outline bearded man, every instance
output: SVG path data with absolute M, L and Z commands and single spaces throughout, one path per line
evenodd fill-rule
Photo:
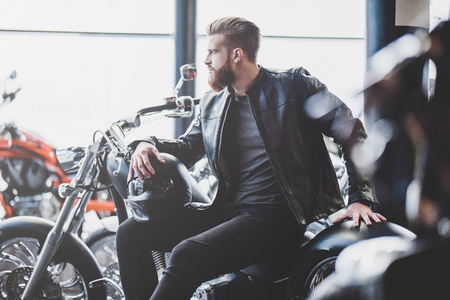
M 334 138 L 343 148 L 350 176 L 349 203 L 345 214 L 336 221 L 353 217 L 356 227 L 361 219 L 368 223 L 385 221 L 384 217 L 371 211 L 370 205 L 376 202 L 370 181 L 354 167 L 350 158 L 354 146 L 364 141 L 366 135 L 361 122 L 353 117 L 348 107 L 302 67 L 285 70 L 270 70 L 258 65 L 256 60 L 261 38 L 260 30 L 255 24 L 242 18 L 227 17 L 215 21 L 207 26 L 208 43 L 205 63 L 209 71 L 209 83 L 212 88 L 201 100 L 199 114 L 185 134 L 174 140 L 165 140 L 154 137 L 132 143 L 135 150 L 131 160 L 129 177 L 149 178 L 156 173 L 148 157 L 154 157 L 164 164 L 160 151 L 172 154 L 189 167 L 206 154 L 211 168 L 219 181 L 219 189 L 211 207 L 203 211 L 187 210 L 176 220 L 140 223 L 131 218 L 120 226 L 117 235 L 117 243 L 122 284 L 128 300 L 135 299 L 189 299 L 200 284 L 219 275 L 236 271 L 269 258 L 277 253 L 295 248 L 303 235 L 307 224 L 327 216 L 345 207 L 323 138 L 323 134 Z M 151 254 L 152 250 L 171 251 L 171 258 L 159 284 Z M 325 116 L 313 119 L 304 111 L 307 102 L 315 106 L 332 108 Z

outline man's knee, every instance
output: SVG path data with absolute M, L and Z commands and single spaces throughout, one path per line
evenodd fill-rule
M 134 243 L 134 242 L 136 238 L 136 224 L 134 220 L 130 219 L 128 219 L 119 226 L 116 233 L 116 242 L 118 249 L 123 245 L 124 246 L 130 245 L 130 243 Z
M 193 268 L 197 269 L 207 261 L 209 260 L 213 252 L 210 246 L 203 242 L 199 241 L 194 238 L 189 238 L 182 241 L 176 246 L 172 250 L 169 266 L 186 272 L 191 273 Z

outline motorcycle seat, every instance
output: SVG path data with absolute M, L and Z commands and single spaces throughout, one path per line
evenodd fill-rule
M 275 257 L 269 261 L 262 261 L 238 271 L 237 273 L 243 274 L 257 280 L 262 280 L 271 283 L 279 281 L 285 279 L 289 277 L 295 263 L 296 258 L 302 247 L 312 239 L 315 235 L 307 230 L 300 244 L 291 251 L 288 252 L 284 251 L 279 255 Z

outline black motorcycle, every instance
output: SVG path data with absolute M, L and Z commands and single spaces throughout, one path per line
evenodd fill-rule
M 115 204 L 119 224 L 127 219 L 130 213 L 124 200 L 127 196 L 126 179 L 131 152 L 125 141 L 129 132 L 155 117 L 184 117 L 192 115 L 193 107 L 200 101 L 187 96 L 178 97 L 177 93 L 182 83 L 195 77 L 196 73 L 195 64 L 181 67 L 181 78 L 175 89 L 174 95 L 166 99 L 166 104 L 142 109 L 135 116 L 117 121 L 106 132 L 96 131 L 94 135 L 94 141 L 80 156 L 80 148 L 67 149 L 66 158 L 72 154 L 72 162 L 78 171 L 70 184 L 62 184 L 59 189 L 60 196 L 66 198 L 56 223 L 41 218 L 33 217 L 16 217 L 0 222 L 0 299 L 96 299 L 121 299 L 123 294 L 119 284 L 111 278 L 117 275 L 118 269 L 101 269 L 99 262 L 84 242 L 77 236 L 84 218 L 88 201 L 95 192 L 101 190 L 108 190 Z M 201 285 L 193 295 L 193 299 L 284 299 L 304 299 L 326 277 L 333 272 L 336 257 L 344 248 L 361 240 L 381 236 L 404 236 L 413 240 L 414 235 L 400 226 L 389 223 L 377 224 L 355 228 L 352 222 L 345 222 L 320 229 L 317 235 L 308 230 L 304 239 L 304 243 L 293 256 L 274 258 L 273 262 L 257 264 L 230 274 L 225 274 Z M 190 203 L 210 202 L 210 199 L 181 163 L 177 167 L 188 187 Z M 160 271 L 165 265 L 168 253 L 154 252 L 155 263 Z M 162 182 L 155 188 L 164 189 L 166 182 Z

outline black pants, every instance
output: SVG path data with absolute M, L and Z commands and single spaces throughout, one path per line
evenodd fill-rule
M 187 209 L 178 219 L 167 222 L 153 223 L 140 223 L 131 218 L 121 224 L 117 233 L 117 246 L 121 279 L 127 300 L 149 299 L 154 300 L 188 300 L 200 284 L 217 276 L 239 270 L 260 261 L 264 261 L 280 251 L 296 247 L 303 236 L 304 227 L 299 226 L 294 217 L 287 209 L 269 205 L 252 205 L 220 204 L 212 207 L 205 211 L 192 211 Z M 151 253 L 152 250 L 172 252 L 169 263 L 159 284 Z

